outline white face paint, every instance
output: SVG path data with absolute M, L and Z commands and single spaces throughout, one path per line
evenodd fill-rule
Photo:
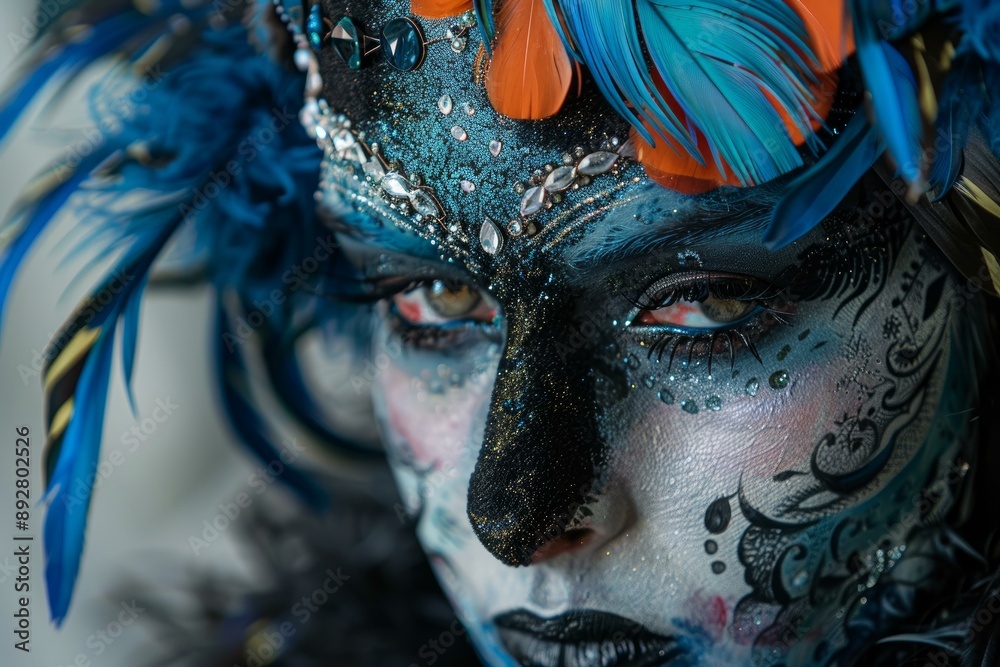
M 852 276 L 833 276 L 823 293 L 785 299 L 780 306 L 790 323 L 756 328 L 751 342 L 761 357 L 739 348 L 730 366 L 727 349 L 717 350 L 712 374 L 696 343 L 690 359 L 683 343 L 673 362 L 648 355 L 658 329 L 618 326 L 612 362 L 624 368 L 629 388 L 621 400 L 596 404 L 607 443 L 605 463 L 594 498 L 562 534 L 538 548 L 529 566 L 507 566 L 482 544 L 468 516 L 469 488 L 483 441 L 507 327 L 491 301 L 439 283 L 401 293 L 379 311 L 374 351 L 401 345 L 374 382 L 376 412 L 405 505 L 418 518 L 417 533 L 444 588 L 485 659 L 492 665 L 694 664 L 728 665 L 783 660 L 790 664 L 827 664 L 839 650 L 851 648 L 852 625 L 901 578 L 927 575 L 909 554 L 927 549 L 925 520 L 951 506 L 964 473 L 959 457 L 971 434 L 955 415 L 974 403 L 973 376 L 966 359 L 968 326 L 955 315 L 963 305 L 948 268 L 911 229 L 894 237 L 880 236 L 885 266 Z M 690 328 L 737 306 L 723 299 L 709 308 L 681 300 L 655 317 L 679 315 Z M 603 284 L 584 300 L 587 309 L 611 310 Z M 543 321 L 540 326 L 566 327 L 568 345 L 581 328 Z M 733 267 L 704 265 L 704 271 L 733 272 Z M 480 328 L 454 325 L 463 318 L 482 323 Z M 643 320 L 624 308 L 618 320 Z

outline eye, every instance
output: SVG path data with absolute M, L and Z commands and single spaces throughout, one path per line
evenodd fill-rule
M 412 326 L 446 326 L 450 324 L 465 323 L 492 324 L 496 320 L 498 308 L 495 303 L 475 288 L 469 285 L 449 280 L 434 280 L 417 284 L 392 296 L 392 306 L 399 317 Z
M 706 357 L 708 371 L 711 376 L 714 355 L 726 354 L 734 365 L 737 349 L 747 349 L 760 362 L 760 357 L 755 347 L 755 340 L 765 335 L 777 324 L 786 324 L 795 309 L 778 287 L 752 277 L 732 274 L 698 272 L 668 276 L 650 285 L 635 301 L 629 324 L 640 338 L 640 344 L 648 349 L 648 357 L 659 363 L 665 356 L 669 370 L 678 354 L 689 364 L 696 358 Z
M 655 325 L 679 328 L 690 330 L 701 329 L 718 329 L 731 324 L 739 322 L 757 310 L 755 303 L 731 299 L 723 299 L 710 295 L 702 301 L 696 302 L 681 300 L 663 308 L 641 310 L 633 320 L 634 325 Z
M 716 331 L 738 325 L 763 310 L 768 310 L 776 295 L 776 288 L 750 277 L 728 274 L 692 273 L 666 277 L 658 281 L 645 290 L 636 304 L 638 308 L 631 320 L 633 326 L 657 326 L 688 333 L 697 333 L 703 331 Z

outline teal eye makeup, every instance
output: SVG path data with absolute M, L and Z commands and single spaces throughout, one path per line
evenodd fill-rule
M 794 309 L 780 287 L 750 276 L 699 271 L 673 274 L 660 279 L 649 286 L 636 298 L 628 320 L 631 332 L 640 337 L 640 345 L 647 348 L 647 357 L 660 363 L 666 359 L 668 371 L 676 359 L 683 358 L 689 363 L 696 359 L 707 358 L 708 371 L 711 375 L 714 356 L 727 354 L 733 366 L 738 349 L 746 349 L 760 362 L 754 341 L 779 325 L 788 325 Z

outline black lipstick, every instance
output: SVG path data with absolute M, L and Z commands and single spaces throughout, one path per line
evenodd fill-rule
M 609 613 L 592 610 L 573 610 L 551 618 L 543 618 L 525 610 L 517 610 L 495 617 L 494 622 L 506 649 L 523 667 L 645 667 L 662 666 L 679 667 L 696 664 L 694 658 L 677 637 L 657 635 L 634 621 Z

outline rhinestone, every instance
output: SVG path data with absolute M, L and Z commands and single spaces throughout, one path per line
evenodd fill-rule
M 524 231 L 523 226 L 520 220 L 515 220 L 511 221 L 508 225 L 508 231 L 510 235 L 516 237 L 520 235 Z
M 355 145 L 356 144 L 356 140 L 353 134 L 347 130 L 341 129 L 336 132 L 332 137 L 333 145 L 334 149 L 338 151 L 343 151 Z
M 520 206 L 520 213 L 522 217 L 529 217 L 539 212 L 544 208 L 546 197 L 546 190 L 542 187 L 537 186 L 528 189 L 523 195 Z
M 465 114 L 469 116 L 473 116 L 476 112 L 475 108 L 468 102 L 463 103 L 462 107 Z
M 446 94 L 440 97 L 438 101 L 437 106 L 440 112 L 445 115 L 449 115 L 453 109 L 453 101 L 450 95 Z
M 362 45 L 363 33 L 359 24 L 352 18 L 344 15 L 335 25 L 330 36 L 332 45 L 335 51 L 351 69 L 360 69 L 362 62 Z M 314 48 L 318 48 L 318 45 L 314 44 Z M 313 8 L 319 8 L 318 4 Z
M 451 41 L 451 49 L 456 53 L 460 53 L 466 49 L 468 44 L 468 39 L 464 37 L 460 38 L 456 38 Z
M 322 33 L 322 18 L 320 4 L 315 4 L 310 11 L 306 26 L 307 33 L 309 42 L 313 49 L 319 50 L 322 45 L 323 38 Z
M 381 187 L 384 192 L 390 196 L 397 199 L 409 199 L 412 188 L 410 184 L 404 177 L 397 173 L 392 172 L 384 176 L 381 182 Z
M 311 58 L 309 51 L 302 49 L 296 49 L 293 57 L 296 67 L 303 72 L 307 70 L 309 66 Z
M 367 160 L 363 150 L 359 144 L 356 143 L 345 150 L 338 152 L 342 160 L 350 160 L 362 166 Z
M 572 185 L 576 175 L 576 171 L 575 167 L 565 166 L 554 170 L 549 174 L 544 183 L 544 188 L 550 192 L 560 192 L 567 189 Z
M 502 149 L 503 143 L 497 140 L 493 140 L 488 144 L 489 151 L 494 157 L 498 156 Z
M 476 187 L 474 183 L 468 180 L 462 180 L 460 184 L 463 192 L 468 193 L 475 191 Z
M 515 193 L 520 194 L 524 194 L 526 187 L 524 183 L 519 182 L 514 184 L 514 189 Z
M 593 176 L 605 173 L 611 169 L 617 161 L 620 156 L 616 153 L 601 151 L 590 154 L 583 158 L 578 166 L 578 170 L 582 174 Z
M 404 71 L 411 71 L 417 69 L 423 62 L 426 53 L 424 35 L 419 25 L 410 18 L 397 18 L 386 24 L 381 33 L 381 44 L 387 60 L 392 67 Z
M 503 237 L 501 231 L 495 223 L 487 217 L 482 224 L 479 234 L 479 239 L 482 247 L 488 254 L 495 255 L 500 251 L 503 245 Z
M 383 179 L 386 173 L 384 168 L 378 159 L 371 159 L 363 165 L 363 172 L 373 181 L 377 183 Z
M 443 217 L 443 211 L 433 196 L 425 190 L 417 189 L 410 194 L 410 201 L 417 213 L 428 217 L 437 218 Z
M 464 128 L 457 125 L 451 128 L 451 133 L 454 138 L 459 141 L 464 141 L 468 139 L 468 135 Z

